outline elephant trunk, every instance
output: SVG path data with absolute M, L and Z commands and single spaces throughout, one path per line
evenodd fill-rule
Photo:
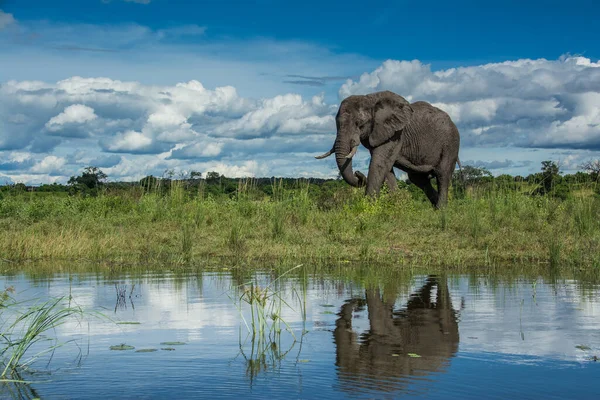
M 340 140 L 339 136 L 334 146 L 337 164 L 342 177 L 349 185 L 356 187 L 365 186 L 364 175 L 353 172 L 352 158 L 356 152 L 358 146 L 351 147 L 349 140 Z

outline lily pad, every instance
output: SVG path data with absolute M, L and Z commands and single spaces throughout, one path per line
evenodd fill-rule
M 121 343 L 123 344 L 110 346 L 110 350 L 131 350 L 135 349 L 135 347 L 130 345 L 125 345 L 127 344 Z
M 167 348 L 161 348 L 161 350 L 168 351 L 175 351 L 175 348 L 169 347 L 165 347 Z
M 162 345 L 169 346 L 181 345 L 185 345 L 187 343 L 183 342 L 173 341 L 172 342 L 168 341 L 167 342 L 163 342 L 159 343 Z
M 330 304 L 322 304 L 319 306 L 324 307 L 335 307 L 334 305 Z
M 394 353 L 391 355 L 394 357 L 398 357 L 401 355 Z
M 140 349 L 135 351 L 138 352 L 145 353 L 149 352 L 153 352 L 157 351 L 157 349 L 151 348 L 148 348 L 144 349 Z
M 121 322 L 117 322 L 117 324 L 122 325 L 136 325 L 141 324 L 140 322 L 130 321 L 119 321 Z
M 301 359 L 299 360 L 298 361 L 298 362 L 305 363 L 307 363 L 311 361 L 307 359 Z
M 320 314 L 336 314 L 333 312 L 329 311 L 325 311 Z
M 576 348 L 584 351 L 591 350 L 591 347 L 590 347 L 586 345 L 578 345 L 574 347 Z
M 412 358 L 420 358 L 421 356 L 415 353 L 408 353 L 408 356 Z

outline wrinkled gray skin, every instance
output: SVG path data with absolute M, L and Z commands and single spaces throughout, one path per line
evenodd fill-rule
M 380 294 L 379 289 L 366 289 L 365 298 L 354 298 L 345 302 L 341 307 L 333 335 L 336 348 L 336 364 L 342 389 L 350 391 L 365 389 L 387 391 L 399 390 L 403 383 L 411 382 L 406 378 L 442 372 L 458 351 L 459 338 L 458 319 L 452 305 L 446 277 L 429 276 L 423 286 L 411 296 L 404 308 L 394 311 L 396 295 L 388 293 Z M 353 314 L 367 305 L 369 329 L 359 334 L 352 329 Z M 412 358 L 409 353 L 420 356 Z
M 458 130 L 448 114 L 426 102 L 418 101 L 411 104 L 402 97 L 390 91 L 383 91 L 364 95 L 352 95 L 342 101 L 336 116 L 337 137 L 331 151 L 315 158 L 325 158 L 334 153 L 342 177 L 349 184 L 356 187 L 366 186 L 366 195 L 377 195 L 385 181 L 391 190 L 395 190 L 397 186 L 393 166 L 407 172 L 410 181 L 423 190 L 433 205 L 438 208 L 446 204 L 449 185 L 458 157 L 460 138 Z M 371 159 L 367 178 L 359 171 L 353 171 L 352 159 L 360 142 L 371 152 Z M 430 182 L 431 175 L 436 178 L 439 191 L 434 190 Z

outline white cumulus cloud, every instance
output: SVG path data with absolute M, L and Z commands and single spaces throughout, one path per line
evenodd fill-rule
M 173 152 L 175 156 L 174 158 L 184 159 L 188 159 L 205 158 L 215 157 L 221 154 L 223 146 L 222 142 L 207 142 L 197 142 L 193 144 L 184 146 L 180 149 L 177 149 Z
M 81 169 L 82 164 L 93 160 L 111 167 L 119 162 L 116 173 L 121 174 L 128 170 L 129 177 L 144 175 L 195 162 L 214 160 L 222 170 L 237 174 L 250 170 L 247 163 L 242 169 L 239 163 L 252 162 L 258 154 L 269 153 L 276 157 L 289 157 L 289 152 L 298 150 L 317 153 L 328 146 L 335 131 L 334 115 L 337 105 L 326 104 L 323 94 L 306 99 L 297 94 L 290 93 L 268 98 L 242 98 L 233 86 L 225 86 L 208 89 L 198 79 L 167 86 L 147 85 L 137 82 L 114 80 L 106 77 L 88 78 L 75 76 L 52 83 L 37 81 L 9 81 L 0 85 L 0 152 L 30 152 L 46 155 L 53 155 L 58 152 L 75 154 L 73 146 L 77 147 L 77 156 L 69 157 L 65 165 L 65 178 Z M 157 163 L 135 162 L 128 164 L 129 160 L 152 155 L 161 159 Z M 14 170 L 15 176 L 28 166 L 22 163 L 9 163 L 4 168 Z M 289 141 L 292 136 L 300 136 L 294 144 Z M 110 153 L 119 153 L 121 158 L 109 157 Z M 228 171 L 224 165 L 238 165 Z M 43 168 L 39 167 L 34 170 L 42 174 Z M 264 140 L 249 142 L 250 138 Z M 251 171 L 261 171 L 258 166 Z
M 347 81 L 339 90 L 340 100 L 352 94 L 361 94 L 382 90 L 391 90 L 412 101 L 425 100 L 448 112 L 457 124 L 466 145 L 512 145 L 524 147 L 556 147 L 600 150 L 600 127 L 598 118 L 600 107 L 600 63 L 583 57 L 564 56 L 557 60 L 538 59 L 534 60 L 526 59 L 436 71 L 417 60 L 409 61 L 388 60 L 372 72 L 363 74 L 357 81 Z
M 55 156 L 54 155 L 50 155 L 45 157 L 31 168 L 31 172 L 36 173 L 55 174 L 60 172 L 61 168 L 66 164 L 66 160 L 64 158 Z
M 134 152 L 142 150 L 150 147 L 152 143 L 152 139 L 147 137 L 143 133 L 139 132 L 132 131 L 129 131 L 116 135 L 114 139 L 106 146 L 107 150 L 111 151 L 120 152 Z
M 217 127 L 214 131 L 217 135 L 233 137 L 250 137 L 269 136 L 273 134 L 278 134 L 282 135 L 289 134 L 325 133 L 335 131 L 335 122 L 333 113 L 336 108 L 325 104 L 322 97 L 316 96 L 310 101 L 304 101 L 300 95 L 292 94 L 287 94 L 263 100 L 257 108 L 247 113 L 240 118 Z
M 209 88 L 197 78 L 164 86 L 102 77 L 72 76 L 55 82 L 36 80 L 0 82 L 0 161 L 0 172 L 14 181 L 24 176 L 37 182 L 56 180 L 59 173 L 64 181 L 92 162 L 105 166 L 108 176 L 134 180 L 149 174 L 160 175 L 167 169 L 197 170 L 203 172 L 220 168 L 220 173 L 286 176 L 336 176 L 335 159 L 315 160 L 313 156 L 329 150 L 335 138 L 335 115 L 340 101 L 327 102 L 323 93 L 309 96 L 286 92 L 271 96 L 243 97 L 236 87 L 228 85 Z M 559 155 L 574 169 L 576 160 L 597 157 L 600 149 L 600 64 L 583 57 L 564 56 L 556 60 L 520 60 L 435 71 L 419 61 L 387 61 L 374 70 L 344 84 L 339 89 L 339 100 L 349 95 L 390 89 L 411 101 L 425 100 L 448 112 L 461 131 L 461 160 L 472 160 L 494 167 L 495 173 L 518 168 L 520 173 L 539 169 L 536 165 L 552 151 L 567 152 Z M 355 162 L 356 168 L 364 169 L 368 162 L 368 152 L 359 149 Z M 533 154 L 531 149 L 549 149 Z
M 63 112 L 52 118 L 44 125 L 51 131 L 56 131 L 62 129 L 65 125 L 72 124 L 83 124 L 97 118 L 93 108 L 80 104 L 74 104 L 65 108 Z

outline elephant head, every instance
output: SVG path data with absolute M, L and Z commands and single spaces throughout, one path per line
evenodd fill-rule
M 402 97 L 390 91 L 383 91 L 364 95 L 353 95 L 344 99 L 341 103 L 336 116 L 336 124 L 337 134 L 335 142 L 330 151 L 314 158 L 321 159 L 335 153 L 337 165 L 344 180 L 349 184 L 356 187 L 364 186 L 366 182 L 364 175 L 358 171 L 353 172 L 352 158 L 356 153 L 359 144 L 362 143 L 369 149 L 376 147 L 389 140 L 408 125 L 414 112 L 408 101 Z
M 457 316 L 452 306 L 449 290 L 445 278 L 430 275 L 423 286 L 410 297 L 404 309 L 394 310 L 395 297 L 388 294 L 380 295 L 379 289 L 367 289 L 365 298 L 355 298 L 348 301 L 341 307 L 334 334 L 334 340 L 336 347 L 336 360 L 342 389 L 351 391 L 367 389 L 374 389 L 387 392 L 400 390 L 411 376 L 421 376 L 443 371 L 449 360 L 458 351 L 459 335 Z M 357 311 L 363 309 L 366 304 L 368 312 L 369 329 L 359 335 L 352 329 L 353 314 Z

